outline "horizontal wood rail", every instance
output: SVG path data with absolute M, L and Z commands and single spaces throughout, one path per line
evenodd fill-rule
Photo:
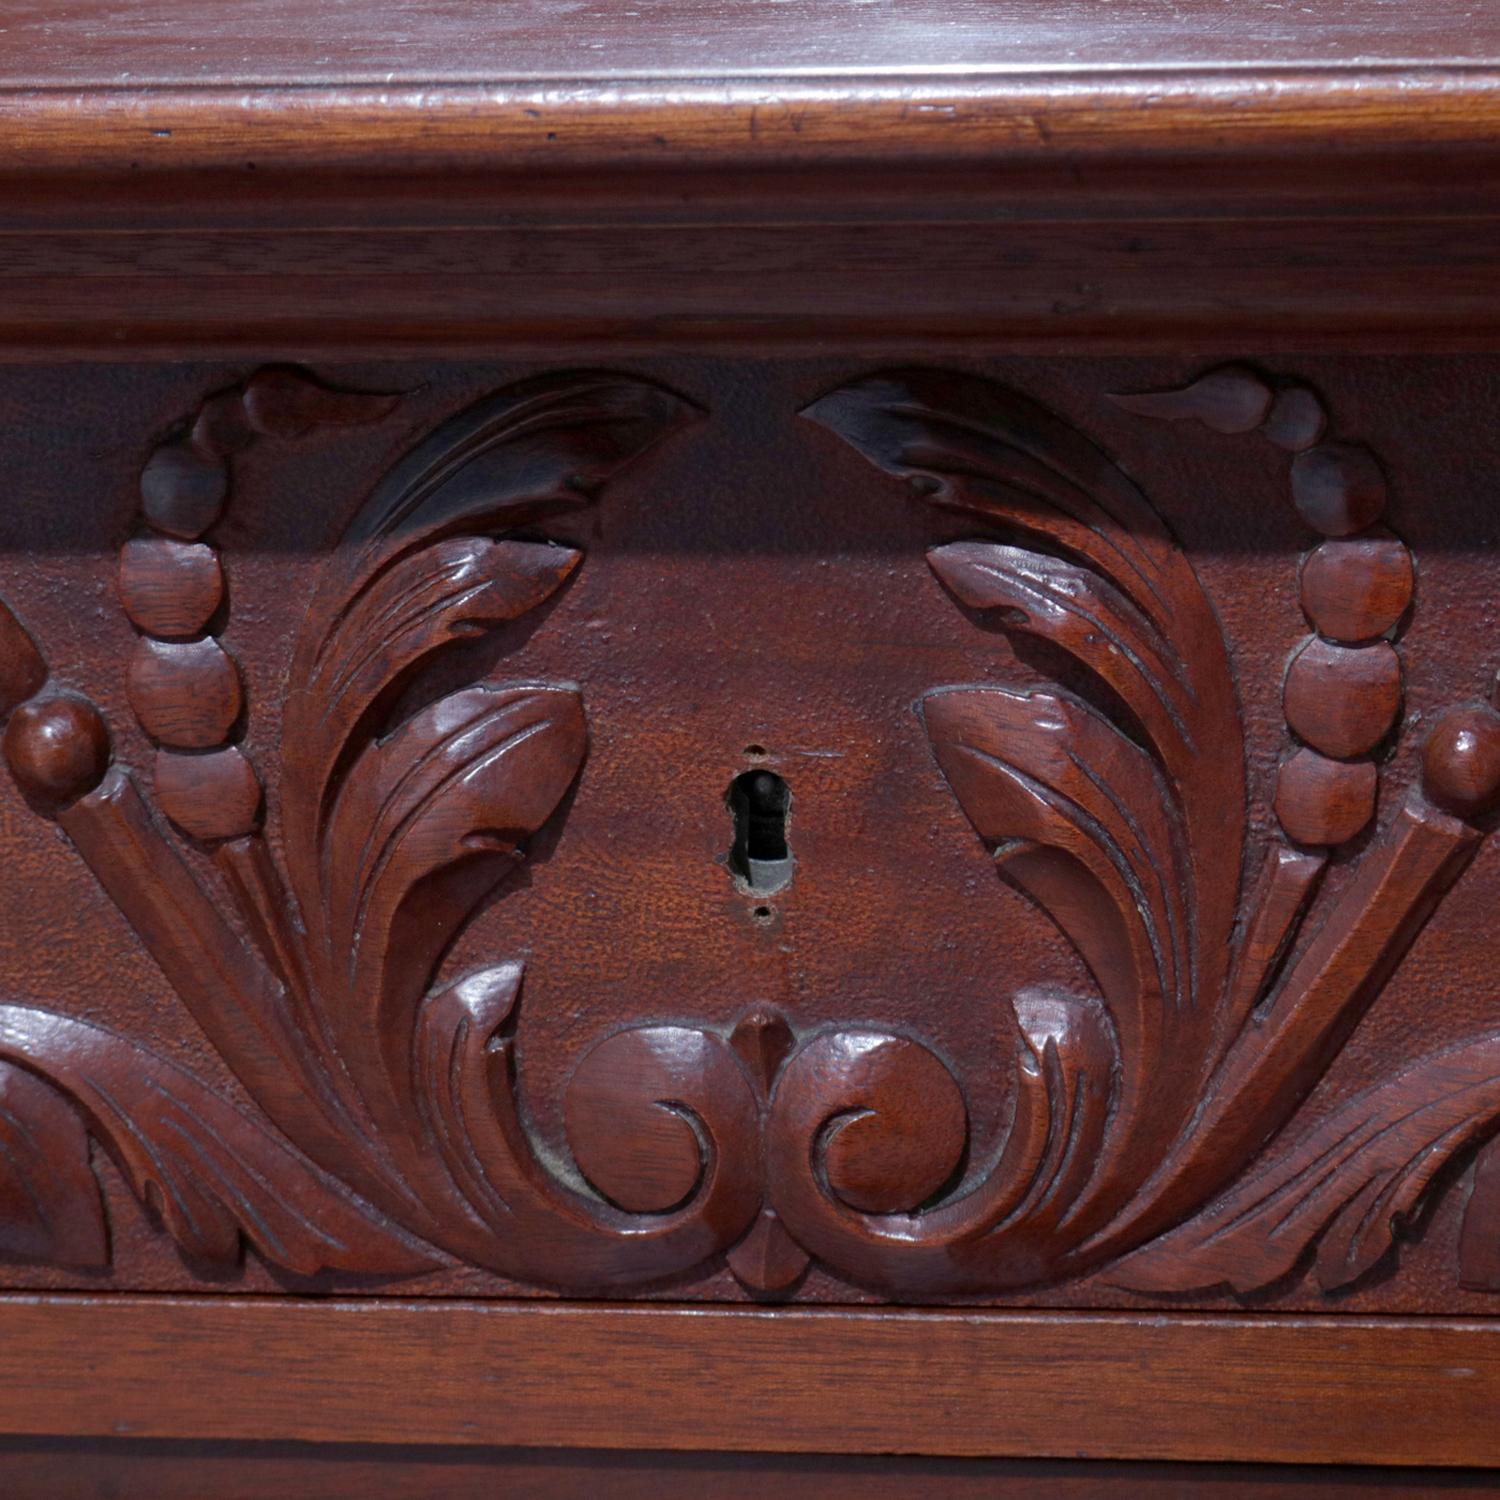
M 13 1297 L 0 1302 L 0 1432 L 7 1434 L 804 1452 L 1489 1466 L 1500 1461 L 1500 1326 L 1429 1319 L 1008 1314 L 606 1305 L 77 1296 Z

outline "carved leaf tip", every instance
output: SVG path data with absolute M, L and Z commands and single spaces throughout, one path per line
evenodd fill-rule
M 736 1024 L 730 1038 L 730 1045 L 747 1068 L 762 1098 L 770 1096 L 778 1070 L 794 1047 L 796 1039 L 789 1024 L 779 1011 L 766 1007 L 758 1007 L 745 1014 Z
M 1481 1037 L 1424 1059 L 1388 1081 L 1356 1096 L 1197 1216 L 1123 1260 L 1111 1279 L 1127 1289 L 1149 1293 L 1198 1291 L 1225 1284 L 1240 1294 L 1262 1289 L 1293 1273 L 1316 1244 L 1314 1275 L 1324 1292 L 1351 1286 L 1375 1268 L 1392 1249 L 1403 1227 L 1419 1215 L 1445 1164 L 1468 1144 L 1492 1131 L 1500 1113 L 1500 1037 Z
M 302 369 L 291 366 L 266 366 L 255 373 L 245 384 L 241 398 L 246 419 L 254 432 L 280 439 L 298 438 L 321 426 L 353 426 L 378 421 L 396 408 L 404 393 L 350 391 L 327 386 Z
M 773 1209 L 764 1208 L 745 1237 L 727 1253 L 726 1260 L 733 1275 L 752 1295 L 769 1300 L 780 1299 L 790 1294 L 810 1264 L 810 1256 L 791 1236 Z
M 89 1131 L 109 1147 L 138 1198 L 153 1209 L 184 1252 L 196 1260 L 237 1264 L 246 1240 L 269 1262 L 305 1276 L 327 1269 L 397 1273 L 428 1269 L 440 1259 L 434 1251 L 383 1218 L 343 1184 L 317 1168 L 259 1115 L 239 1108 L 175 1064 L 101 1027 L 38 1009 L 0 1004 L 0 1052 L 41 1069 L 56 1090 L 53 1125 L 69 1140 L 64 1160 L 87 1162 L 77 1151 L 78 1126 L 55 1111 L 79 1109 L 87 1118 Z M 98 1196 L 91 1175 L 82 1199 L 86 1209 Z M 84 1184 L 73 1183 L 73 1199 Z
M 1016 568 L 1039 556 L 1024 549 L 993 543 L 960 541 L 929 549 L 926 559 L 935 576 L 965 605 L 973 609 L 1009 607 L 1011 624 L 1027 619 L 1027 612 L 1017 601 L 1018 590 L 1014 574 Z
M 636 378 L 605 371 L 543 376 L 517 383 L 462 411 L 417 445 L 386 477 L 350 527 L 345 540 L 357 547 L 412 542 L 423 534 L 512 523 L 559 503 L 589 498 L 615 472 L 673 432 L 703 417 L 702 408 L 667 388 Z
M 81 1115 L 67 1099 L 40 1078 L 15 1065 L 0 1062 L 0 1253 L 22 1260 L 95 1270 L 109 1265 L 109 1246 L 101 1191 L 91 1168 L 87 1135 Z
M 514 1015 L 518 1006 L 525 966 L 519 961 L 509 961 L 465 975 L 432 995 L 426 1003 L 427 1007 L 456 1008 L 486 1041 L 490 1042 Z
M 4 601 L 0 599 L 0 727 L 14 710 L 41 691 L 48 677 L 48 670 L 45 660 L 28 631 Z
M 982 379 L 941 371 L 909 367 L 881 372 L 833 389 L 801 410 L 800 416 L 836 434 L 876 467 L 905 479 L 919 494 L 951 499 L 952 486 L 992 467 L 998 480 L 1014 416 L 1038 409 Z M 970 465 L 964 462 L 966 451 L 977 444 L 989 460 Z
M 1172 862 L 1166 826 L 1161 820 L 1166 798 L 1161 776 L 1142 748 L 1083 700 L 1038 689 L 1023 692 L 987 685 L 938 689 L 920 700 L 919 708 L 938 764 L 981 838 L 997 847 L 1017 838 L 1046 840 L 1064 821 L 1075 830 L 1067 841 L 1119 848 L 1131 864 L 1143 864 L 1153 851 L 1167 870 Z M 1135 823 L 1119 817 L 1114 798 L 1138 811 Z
M 1167 390 L 1112 394 L 1109 398 L 1114 404 L 1134 414 L 1162 420 L 1194 419 L 1215 431 L 1226 434 L 1246 433 L 1261 425 L 1271 409 L 1273 390 L 1252 370 L 1239 366 L 1226 366 L 1210 371 L 1184 387 Z

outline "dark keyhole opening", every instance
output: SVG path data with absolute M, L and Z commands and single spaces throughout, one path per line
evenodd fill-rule
M 729 868 L 757 893 L 770 893 L 783 888 L 792 878 L 792 858 L 786 833 L 791 797 L 787 784 L 777 773 L 757 768 L 737 776 L 729 788 L 728 801 L 735 823 L 735 840 L 729 856 Z

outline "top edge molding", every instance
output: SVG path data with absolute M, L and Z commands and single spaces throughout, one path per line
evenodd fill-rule
M 636 0 L 628 7 L 602 0 L 442 0 L 390 0 L 377 7 L 351 0 L 247 0 L 235 5 L 190 0 L 13 0 L 0 24 L 0 85 L 62 87 L 220 85 L 243 87 L 309 82 L 333 86 L 449 84 L 548 80 L 580 76 L 653 79 L 966 74 L 1114 70 L 1144 65 L 1204 69 L 1248 67 L 1491 65 L 1500 60 L 1500 23 L 1466 0 L 1323 0 L 1315 7 L 1286 5 L 1277 0 L 989 0 Z
M 1130 69 L 1032 73 L 775 78 L 534 80 L 497 86 L 469 84 L 293 85 L 241 87 L 0 87 L 0 176 L 122 174 L 275 167 L 315 170 L 565 172 L 619 164 L 645 171 L 692 166 L 775 168 L 909 160 L 954 164 L 1240 156 L 1260 152 L 1348 154 L 1490 150 L 1500 141 L 1499 65 L 1436 68 Z

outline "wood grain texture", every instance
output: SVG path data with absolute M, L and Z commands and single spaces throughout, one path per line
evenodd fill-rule
M 158 0 L 143 10 L 108 4 L 29 5 L 8 21 L 0 96 L 0 345 L 19 358 L 231 350 L 430 352 L 611 343 L 815 347 L 833 340 L 919 347 L 1193 347 L 1241 335 L 1265 346 L 1482 347 L 1494 341 L 1500 67 L 1492 24 L 1451 2 L 1407 15 L 1378 0 L 1292 12 L 1263 2 L 1244 15 L 1215 3 L 1037 7 L 778 4 L 736 8 L 715 0 L 653 0 L 624 15 L 607 6 L 393 6 L 372 17 L 350 6 L 307 16 L 290 3 L 227 7 Z
M 475 204 L 464 181 L 465 223 L 424 228 L 378 227 L 381 217 L 424 213 L 383 182 L 330 215 L 258 206 L 217 227 L 152 228 L 159 202 L 180 221 L 191 186 L 169 176 L 151 200 L 92 186 L 81 195 L 109 220 L 94 229 L 27 228 L 44 198 L 30 183 L 0 201 L 0 341 L 10 359 L 262 358 L 269 349 L 322 359 L 443 355 L 485 359 L 498 349 L 556 360 L 559 349 L 648 351 L 660 347 L 753 353 L 936 352 L 1223 352 L 1226 341 L 1263 350 L 1489 350 L 1500 336 L 1493 292 L 1500 250 L 1495 214 L 1436 202 L 1406 218 L 1388 205 L 1349 205 L 1338 217 L 1273 200 L 1263 220 L 1206 208 L 1204 195 L 1222 190 L 1218 171 L 1177 211 L 1147 194 L 1136 213 L 1108 214 L 1101 205 L 1085 223 L 1048 193 L 1017 223 L 1006 205 L 960 196 L 947 213 L 920 220 L 881 204 L 854 211 L 852 223 L 817 223 L 818 205 L 841 201 L 826 182 L 811 207 L 795 200 L 767 212 L 727 203 L 722 224 L 661 222 L 656 211 L 582 224 L 472 225 L 474 213 L 511 221 L 514 203 Z M 942 184 L 917 171 L 896 189 L 898 204 L 935 205 Z M 202 187 L 211 215 L 228 214 L 221 175 L 211 168 Z M 713 197 L 716 184 L 664 183 L 671 199 Z M 522 171 L 518 189 L 534 207 L 541 193 Z M 1370 179 L 1345 162 L 1340 183 Z M 301 187 L 297 199 L 321 199 L 316 182 Z M 254 203 L 255 185 L 226 201 Z M 1182 187 L 1175 162 L 1164 193 Z M 61 200 L 76 204 L 81 190 L 63 186 Z
M 800 1312 L 365 1302 L 119 1298 L 10 1299 L 1 1303 L 0 1428 L 9 1433 L 277 1440 L 715 1449 L 756 1452 L 902 1452 L 920 1454 L 1391 1464 L 1494 1465 L 1500 1452 L 1488 1415 L 1500 1393 L 1500 1332 L 1483 1323 L 1445 1324 L 1427 1320 L 1065 1316 L 888 1312 Z
M 12 1438 L 512 1447 L 493 1467 L 517 1492 L 578 1492 L 619 1471 L 664 1494 L 705 1447 L 699 1490 L 751 1455 L 760 1486 L 834 1493 L 837 1459 L 766 1465 L 764 1454 L 1499 1465 L 1500 1030 L 1492 974 L 1500 733 L 1494 670 L 1496 362 L 1418 354 L 1500 348 L 1500 25 L 1468 3 L 1245 0 L 573 3 L 19 0 L 0 22 L 0 748 L 15 785 L 0 791 L 0 1425 Z M 908 1487 L 1025 1474 L 907 1468 Z M 249 1455 L 199 1451 L 199 1484 Z M 514 1445 L 568 1450 L 550 1471 Z

